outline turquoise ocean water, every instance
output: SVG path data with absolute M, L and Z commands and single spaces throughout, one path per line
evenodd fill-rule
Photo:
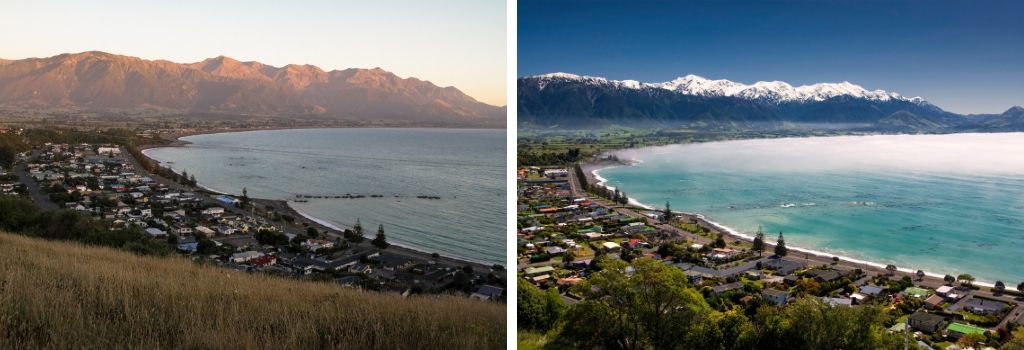
M 840 137 L 734 141 L 617 151 L 620 158 L 638 160 L 636 165 L 597 170 L 598 175 L 642 204 L 661 208 L 669 200 L 673 209 L 704 214 L 709 219 L 750 236 L 761 225 L 772 241 L 781 230 L 790 245 L 877 263 L 892 263 L 904 269 L 922 269 L 935 275 L 969 273 L 988 284 L 1000 279 L 1012 286 L 1024 280 L 1024 133 Z
M 349 194 L 384 195 L 380 198 L 344 199 L 311 199 L 306 203 L 291 203 L 296 210 L 337 227 L 348 228 L 359 218 L 372 239 L 378 224 L 383 224 L 390 242 L 419 250 L 489 263 L 505 263 L 506 169 L 506 130 L 424 129 L 304 129 L 226 133 L 191 136 L 183 139 L 192 143 L 185 147 L 149 149 L 145 153 L 178 171 L 184 170 L 196 176 L 200 185 L 222 192 L 239 194 L 244 186 L 252 197 L 275 199 L 295 199 L 297 194 L 335 196 Z M 414 198 L 421 195 L 442 197 L 434 200 Z

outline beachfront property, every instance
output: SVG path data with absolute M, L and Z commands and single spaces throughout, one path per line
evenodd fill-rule
M 545 167 L 520 168 L 517 190 L 517 231 L 518 277 L 543 289 L 555 289 L 568 304 L 580 301 L 584 296 L 574 291 L 574 287 L 587 280 L 594 272 L 595 260 L 620 260 L 630 264 L 637 259 L 653 259 L 680 270 L 688 285 L 700 292 L 720 312 L 751 305 L 775 305 L 783 308 L 797 298 L 814 298 L 833 307 L 850 307 L 877 306 L 892 314 L 894 322 L 885 326 L 902 333 L 908 324 L 916 341 L 932 346 L 955 340 L 960 331 L 993 330 L 1009 313 L 989 313 L 1017 305 L 1001 305 L 988 301 L 964 302 L 961 313 L 978 314 L 982 316 L 966 316 L 946 309 L 968 292 L 966 287 L 947 285 L 936 286 L 914 280 L 910 275 L 899 276 L 878 270 L 868 271 L 842 264 L 793 256 L 780 257 L 752 251 L 749 243 L 726 239 L 723 247 L 713 231 L 692 218 L 681 217 L 667 222 L 659 212 L 640 208 L 631 208 L 574 187 L 572 172 L 565 179 L 544 177 Z M 947 329 L 952 320 L 969 327 L 953 326 Z
M 443 293 L 456 292 L 468 296 L 481 284 L 502 284 L 504 270 L 496 267 L 484 273 L 464 264 L 438 261 L 426 254 L 391 254 L 368 243 L 344 241 L 340 232 L 334 234 L 299 225 L 294 217 L 260 207 L 241 208 L 242 201 L 231 195 L 214 193 L 152 175 L 119 145 L 47 144 L 23 157 L 24 169 L 33 179 L 31 184 L 47 194 L 53 206 L 82 212 L 95 218 L 109 221 L 111 230 L 136 230 L 152 239 L 164 242 L 175 251 L 192 259 L 240 271 L 306 278 L 341 280 L 356 288 L 396 292 L 406 295 L 413 293 Z M 503 295 L 487 300 L 503 301 Z

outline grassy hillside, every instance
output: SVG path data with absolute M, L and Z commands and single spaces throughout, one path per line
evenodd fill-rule
M 196 264 L 181 258 L 143 257 L 115 250 L 0 233 L 0 348 L 286 348 L 489 349 L 505 347 L 505 306 L 453 297 L 403 299 L 399 296 L 360 292 L 330 284 L 306 282 L 249 274 Z

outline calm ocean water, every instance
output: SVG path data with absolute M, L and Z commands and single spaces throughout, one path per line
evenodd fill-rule
M 183 170 L 195 175 L 200 185 L 222 192 L 239 194 L 244 186 L 251 197 L 275 199 L 295 199 L 297 194 L 319 195 L 378 194 L 384 198 L 340 199 L 309 199 L 309 203 L 291 203 L 297 210 L 338 227 L 349 228 L 359 218 L 372 239 L 378 224 L 383 224 L 390 242 L 424 251 L 489 263 L 505 263 L 506 169 L 506 130 L 424 129 L 303 129 L 228 133 L 191 136 L 183 139 L 192 143 L 186 147 L 150 149 L 145 153 L 178 171 Z M 421 195 L 442 197 L 435 200 L 414 198 Z
M 1000 280 L 1014 286 L 1024 278 L 1024 133 L 987 134 L 839 137 L 735 141 L 618 151 L 620 158 L 642 161 L 637 165 L 599 170 L 598 174 L 639 202 L 660 208 L 669 200 L 673 209 L 705 214 L 709 219 L 750 235 L 761 225 L 771 240 L 782 230 L 790 245 L 854 258 L 938 274 L 970 273 L 985 283 Z

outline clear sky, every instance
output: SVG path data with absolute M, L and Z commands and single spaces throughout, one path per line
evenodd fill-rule
M 504 1 L 459 0 L 317 1 L 205 1 L 189 0 L 167 1 L 93 0 L 28 1 L 0 0 L 0 58 L 11 59 L 52 56 L 63 53 L 97 50 L 149 59 L 164 59 L 181 63 L 196 62 L 206 58 L 224 55 L 245 61 L 253 60 L 277 66 L 289 64 L 313 64 L 325 70 L 380 67 L 404 77 L 418 77 L 442 86 L 454 86 L 484 103 L 506 105 L 506 6 Z
M 518 76 L 524 76 L 558 71 L 620 79 L 660 82 L 687 74 L 750 83 L 761 80 L 783 80 L 795 85 L 823 82 L 849 81 L 869 89 L 882 89 L 910 96 L 921 96 L 940 107 L 956 113 L 1000 113 L 1015 105 L 1024 105 L 1024 1 L 604 1 L 520 0 L 518 4 Z

